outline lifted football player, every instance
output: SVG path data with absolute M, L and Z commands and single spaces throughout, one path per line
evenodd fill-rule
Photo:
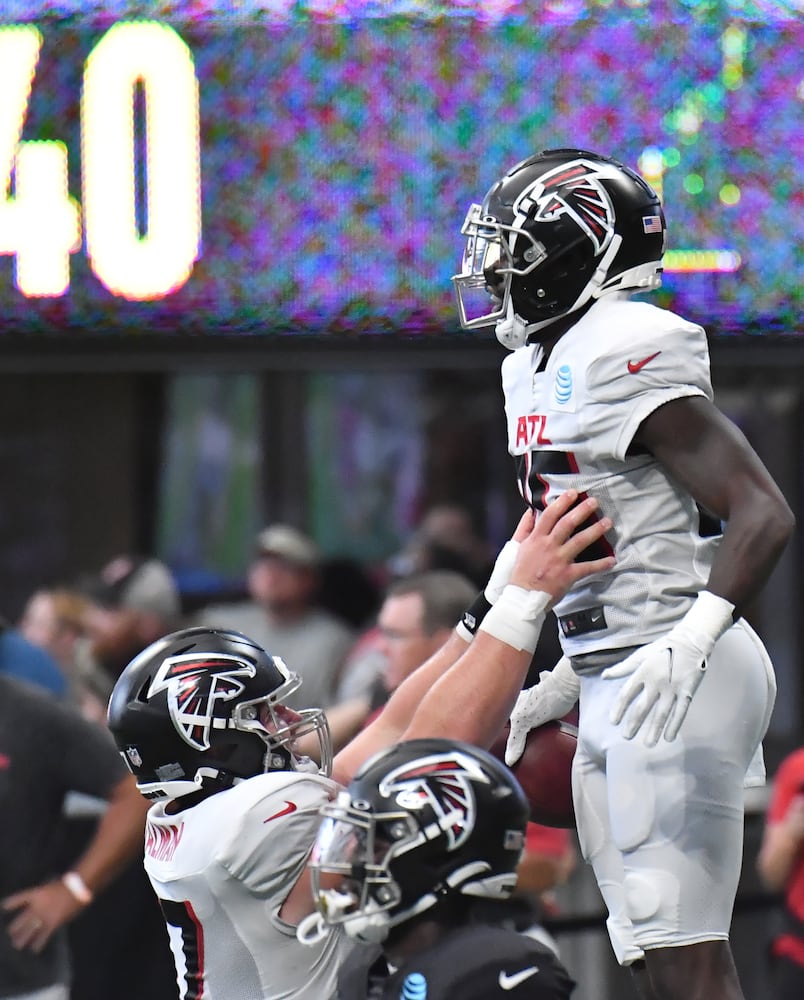
M 513 714 L 507 761 L 518 758 L 528 729 L 563 715 L 580 696 L 579 739 L 573 766 L 575 810 L 582 851 L 592 866 L 609 913 L 608 929 L 617 960 L 634 968 L 643 997 L 653 1000 L 736 1000 L 743 997 L 727 939 L 741 864 L 744 783 L 764 781 L 761 745 L 776 694 L 772 667 L 760 640 L 739 614 L 773 570 L 795 524 L 784 497 L 742 434 L 713 404 L 706 335 L 699 325 L 631 297 L 659 285 L 666 224 L 658 197 L 636 172 L 608 157 L 575 148 L 537 154 L 511 168 L 468 213 L 462 232 L 466 238 L 462 271 L 454 279 L 463 327 L 494 326 L 499 341 L 513 352 L 501 364 L 510 453 L 515 459 L 520 492 L 535 510 L 548 509 L 568 489 L 594 494 L 614 524 L 596 550 L 617 555 L 609 572 L 578 582 L 556 606 L 565 658 L 519 699 Z

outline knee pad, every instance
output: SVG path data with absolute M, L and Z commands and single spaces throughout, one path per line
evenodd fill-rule
M 621 744 L 611 749 L 607 759 L 608 788 L 609 792 L 608 807 L 613 841 L 619 850 L 625 852 L 632 851 L 647 841 L 654 827 L 656 816 L 656 787 L 648 769 L 645 748 L 635 743 Z

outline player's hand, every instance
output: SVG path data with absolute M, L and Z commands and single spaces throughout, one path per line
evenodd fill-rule
M 521 541 L 528 536 L 534 525 L 534 513 L 528 508 L 523 514 L 511 538 L 505 544 L 498 555 L 488 581 L 484 590 L 484 595 L 489 604 L 493 605 L 501 594 L 504 588 L 510 581 L 511 573 L 515 564 Z
M 505 763 L 510 767 L 520 758 L 524 750 L 527 736 L 531 730 L 551 720 L 560 718 L 572 709 L 579 697 L 580 682 L 567 657 L 563 657 L 551 671 L 541 671 L 537 684 L 520 692 L 510 717 L 510 729 L 505 750 Z
M 551 502 L 533 521 L 531 528 L 520 542 L 509 583 L 526 589 L 545 592 L 552 596 L 551 604 L 558 600 L 578 581 L 594 574 L 610 569 L 614 564 L 614 556 L 583 562 L 575 561 L 589 546 L 601 538 L 612 526 L 612 521 L 606 517 L 600 518 L 581 530 L 581 526 L 593 517 L 599 506 L 596 498 L 588 497 L 579 502 L 577 490 L 568 490 Z
M 655 746 L 663 735 L 668 742 L 675 739 L 685 718 L 694 694 L 703 679 L 708 659 L 717 640 L 732 623 L 733 604 L 704 590 L 686 615 L 666 636 L 639 649 L 620 663 L 606 669 L 602 675 L 604 679 L 629 677 L 613 706 L 610 719 L 614 725 L 623 724 L 625 737 L 631 740 L 645 724 L 644 741 L 648 746 Z

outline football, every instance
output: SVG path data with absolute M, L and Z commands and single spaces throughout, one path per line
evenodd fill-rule
M 522 756 L 511 768 L 512 773 L 516 776 L 530 804 L 532 821 L 549 827 L 574 828 L 575 822 L 571 785 L 571 766 L 577 743 L 577 709 L 560 719 L 546 723 L 529 732 Z M 508 731 L 508 725 L 491 748 L 491 753 L 503 762 Z

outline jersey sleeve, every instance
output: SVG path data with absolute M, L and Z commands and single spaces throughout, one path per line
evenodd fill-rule
M 242 812 L 239 822 L 234 824 L 227 841 L 220 849 L 217 860 L 233 877 L 248 887 L 254 894 L 283 901 L 303 870 L 320 824 L 319 808 L 332 796 L 333 783 L 319 776 L 290 774 L 282 775 L 288 780 L 277 782 L 277 773 L 256 777 L 243 785 L 250 785 L 248 801 L 241 802 Z
M 628 314 L 628 320 L 635 325 L 611 341 L 589 364 L 586 375 L 588 406 L 586 412 L 587 433 L 600 441 L 607 441 L 612 458 L 623 461 L 640 423 L 659 407 L 676 399 L 695 396 L 713 399 L 706 335 L 701 327 L 661 310 Z

